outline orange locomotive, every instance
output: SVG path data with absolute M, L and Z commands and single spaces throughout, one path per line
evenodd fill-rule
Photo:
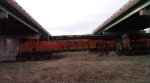
M 111 35 L 109 39 L 109 37 L 99 36 L 79 36 L 54 36 L 48 39 L 49 40 L 44 40 L 38 37 L 32 37 L 21 40 L 20 45 L 19 52 L 17 58 L 19 60 L 39 59 L 48 59 L 50 58 L 52 53 L 59 52 L 79 51 L 85 50 L 88 51 L 94 50 L 95 51 L 107 51 L 116 50 L 124 54 L 141 54 L 150 53 L 150 35 L 148 34 L 149 35 L 145 34 L 147 35 L 134 35 L 129 35 L 128 37 L 122 38 L 123 43 L 121 44 L 123 45 L 117 45 L 115 38 L 112 38 Z M 120 46 L 122 47 L 117 47 Z
M 37 37 L 31 38 L 27 38 L 25 41 L 25 39 L 21 42 L 19 50 L 19 53 L 17 57 L 18 60 L 35 59 L 49 59 L 51 57 L 51 53 L 60 52 L 78 51 L 85 50 L 112 50 L 117 47 L 116 46 L 115 41 L 110 39 L 105 40 L 98 37 L 98 38 L 89 37 L 81 36 L 76 36 L 78 37 L 74 36 L 70 37 L 65 36 L 65 38 L 64 38 L 60 36 L 58 37 L 56 37 L 49 40 L 41 40 L 41 39 Z
M 150 52 L 150 38 L 149 37 L 147 38 L 141 38 L 135 39 L 125 38 L 124 41 L 124 48 L 123 53 L 129 55 L 134 55 L 134 54 L 138 55 L 141 54 L 139 55 L 145 54 L 149 54 Z

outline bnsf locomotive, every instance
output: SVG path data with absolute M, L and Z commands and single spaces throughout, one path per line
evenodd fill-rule
M 104 50 L 102 51 L 110 50 L 114 50 L 116 47 L 115 41 L 109 38 L 105 39 L 107 38 L 104 39 L 99 36 L 58 36 L 52 37 L 47 40 L 39 39 L 41 38 L 34 36 L 36 37 L 32 37 L 24 39 L 21 40 L 19 51 L 17 58 L 18 59 L 20 60 L 25 59 L 41 59 L 39 58 L 49 59 L 51 57 L 51 53 L 62 52 L 76 51 L 89 50 Z
M 50 58 L 52 53 L 61 52 L 78 51 L 86 50 L 89 51 L 95 50 L 100 51 L 109 51 L 116 50 L 121 48 L 121 50 L 120 51 L 125 54 L 131 54 L 141 52 L 141 53 L 145 53 L 150 51 L 150 39 L 149 35 L 148 37 L 129 37 L 122 38 L 122 43 L 121 47 L 118 47 L 117 41 L 113 37 L 99 36 L 87 36 L 83 35 L 81 36 L 54 36 L 48 39 L 42 39 L 36 36 L 24 39 L 22 39 L 20 44 L 19 51 L 17 58 L 18 60 L 39 59 L 48 59 Z
M 129 55 L 136 55 L 134 54 L 139 55 L 146 54 L 150 54 L 150 34 L 148 33 L 146 34 L 142 34 L 138 35 L 136 34 L 128 35 L 128 37 L 123 38 L 123 42 L 124 46 L 123 47 L 122 53 Z

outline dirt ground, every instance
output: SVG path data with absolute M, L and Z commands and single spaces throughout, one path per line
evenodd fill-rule
M 69 53 L 65 53 L 53 54 L 53 56 L 51 60 L 39 61 L 35 61 L 15 62 L 6 62 L 0 63 L 0 83 L 150 83 L 150 55 L 136 56 L 118 56 L 114 53 L 113 52 L 105 54 L 103 57 L 101 53 L 77 52 L 71 52 Z

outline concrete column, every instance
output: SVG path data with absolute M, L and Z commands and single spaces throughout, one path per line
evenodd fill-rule
M 123 35 L 115 39 L 116 41 L 117 51 L 119 52 L 123 52 L 125 50 L 124 43 L 124 38 L 127 37 L 127 34 L 123 34 Z
M 4 51 L 4 39 L 1 35 L 0 37 L 0 57 L 3 55 Z
M 19 38 L 18 38 L 14 36 L 9 37 L 11 36 L 7 37 L 8 36 L 0 36 L 0 61 L 11 61 L 16 60 L 16 56 L 18 52 L 19 44 Z
M 2 25 L 0 20 L 0 36 L 2 33 Z
M 148 33 L 150 33 L 150 16 L 149 18 L 149 28 L 148 26 L 149 30 L 148 28 Z
M 117 51 L 120 52 L 123 50 L 123 42 L 122 38 L 117 38 L 116 41 Z

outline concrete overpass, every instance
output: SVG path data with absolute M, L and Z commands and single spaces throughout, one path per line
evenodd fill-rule
M 120 51 L 124 48 L 124 43 L 123 43 L 125 38 L 127 37 L 130 38 L 136 38 L 134 39 L 140 38 L 138 37 L 144 35 L 145 38 L 145 35 L 149 35 L 144 33 L 146 32 L 143 31 L 143 30 L 150 27 L 150 0 L 131 0 L 122 7 L 115 13 L 110 17 L 96 29 L 93 32 L 93 34 L 98 35 L 105 35 L 103 36 L 107 35 L 112 37 L 116 40 L 117 50 Z
M 23 9 L 20 5 L 15 2 L 15 0 L 0 0 L 0 15 L 1 29 L 0 27 L 1 31 L 1 34 L 5 34 L 3 35 L 8 34 L 6 35 L 11 34 L 11 35 L 14 34 L 12 35 L 25 34 L 39 34 L 47 36 L 50 36 L 50 34 L 37 22 Z
M 0 0 L 0 60 L 14 60 L 16 55 L 17 55 L 19 46 L 19 39 L 27 36 L 34 35 L 40 35 L 48 37 L 51 35 L 37 22 L 16 2 L 14 1 L 16 0 Z
M 96 29 L 93 32 L 93 34 L 99 35 L 100 34 L 122 34 L 136 32 L 144 29 L 149 27 L 150 25 L 150 0 L 131 0 L 122 7 L 115 13 L 104 22 Z

